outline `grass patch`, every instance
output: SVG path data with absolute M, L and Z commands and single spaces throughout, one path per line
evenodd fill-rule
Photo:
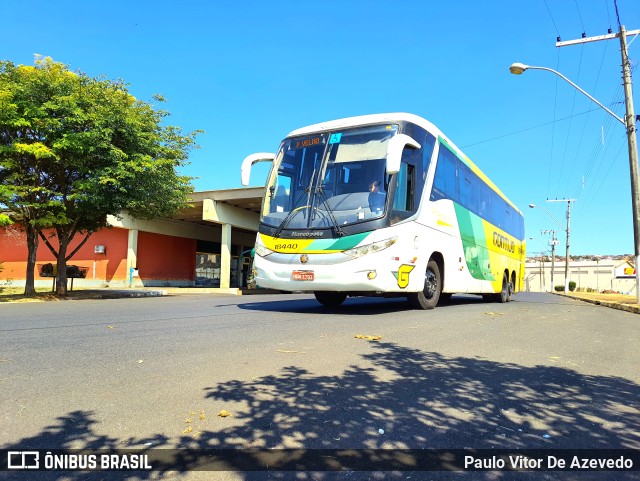
M 28 298 L 24 296 L 24 287 L 0 287 L 0 302 L 41 302 L 55 300 L 60 300 L 54 293 L 52 293 L 50 288 L 36 288 L 36 296 Z
M 51 288 L 41 287 L 36 287 L 36 295 L 33 297 L 24 297 L 24 287 L 0 287 L 0 303 L 38 302 L 57 301 L 65 299 L 51 292 Z M 82 297 L 82 289 L 75 289 L 72 291 L 68 291 L 67 297 Z

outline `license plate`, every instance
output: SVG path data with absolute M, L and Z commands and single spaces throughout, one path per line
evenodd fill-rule
M 292 280 L 297 281 L 313 281 L 314 279 L 314 271 L 293 271 L 292 274 Z

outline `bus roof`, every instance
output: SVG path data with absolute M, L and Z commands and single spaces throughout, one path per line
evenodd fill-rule
M 450 147 L 462 161 L 492 189 L 522 215 L 522 213 L 518 208 L 454 143 L 438 128 L 435 125 L 421 117 L 414 114 L 400 112 L 398 113 L 388 113 L 357 116 L 324 122 L 297 129 L 289 133 L 286 137 L 291 137 L 326 131 L 333 131 L 337 129 L 355 127 L 363 125 L 367 125 L 389 123 L 404 121 L 413 123 L 423 128 Z
M 315 124 L 292 131 L 287 137 L 296 136 L 344 128 L 354 127 L 362 125 L 379 124 L 389 122 L 407 121 L 419 125 L 435 135 L 441 134 L 439 130 L 431 123 L 416 115 L 407 113 L 386 113 L 380 114 L 364 115 L 334 120 Z

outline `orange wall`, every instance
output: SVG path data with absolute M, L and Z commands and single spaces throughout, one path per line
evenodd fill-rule
M 83 246 L 67 264 L 88 267 L 87 279 L 118 280 L 126 279 L 127 229 L 111 228 L 113 229 L 103 229 L 93 234 Z M 13 227 L 0 229 L 0 260 L 3 264 L 3 270 L 0 274 L 0 279 L 24 279 L 26 271 L 27 246 L 25 233 Z M 44 279 L 39 276 L 38 267 L 46 263 L 55 263 L 55 258 L 44 242 L 40 239 L 37 255 L 36 270 L 36 279 Z M 69 254 L 74 250 L 85 236 L 77 235 L 68 249 Z M 93 252 L 96 245 L 106 245 L 106 254 L 97 254 Z M 51 238 L 50 242 L 56 249 L 58 245 L 56 238 Z
M 137 266 L 140 278 L 143 282 L 147 280 L 182 280 L 195 281 L 196 248 L 197 240 L 140 231 L 138 235 L 138 247 Z
M 138 260 L 137 265 L 141 280 L 195 280 L 196 240 L 144 232 L 138 232 Z M 112 228 L 101 230 L 93 234 L 85 244 L 67 264 L 88 267 L 87 280 L 126 281 L 129 276 L 126 266 L 128 235 L 127 229 Z M 0 228 L 0 261 L 4 270 L 0 273 L 0 280 L 13 279 L 25 279 L 27 250 L 25 233 L 13 227 Z M 55 263 L 55 257 L 40 239 L 37 255 L 36 280 L 49 278 L 40 278 L 38 270 L 39 266 L 46 263 Z M 72 251 L 84 237 L 77 235 L 67 252 Z M 105 245 L 106 254 L 96 254 L 93 249 L 97 245 Z M 56 239 L 50 239 L 51 244 L 57 247 Z

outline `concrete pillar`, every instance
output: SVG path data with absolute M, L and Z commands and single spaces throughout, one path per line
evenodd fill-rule
M 230 288 L 231 261 L 231 233 L 232 229 L 230 224 L 222 224 L 221 247 L 221 265 L 220 284 L 220 288 Z
M 128 232 L 127 266 L 126 273 L 126 284 L 129 288 L 133 286 L 133 280 L 131 276 L 133 269 L 137 268 L 138 235 L 138 229 L 130 229 Z

